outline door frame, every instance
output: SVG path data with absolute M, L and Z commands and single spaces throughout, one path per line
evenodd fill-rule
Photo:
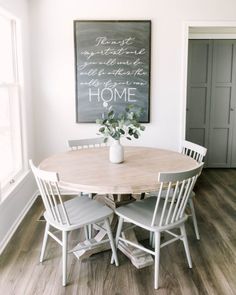
M 188 21 L 183 23 L 183 31 L 182 38 L 183 36 L 182 44 L 183 42 L 182 59 L 182 80 L 181 85 L 182 83 L 181 90 L 181 122 L 180 126 L 181 130 L 180 131 L 181 139 L 179 143 L 179 149 L 181 149 L 181 142 L 185 139 L 186 129 L 186 117 L 187 95 L 187 85 L 188 63 L 188 50 L 189 31 L 191 27 L 197 27 L 202 28 L 206 27 L 213 28 L 230 28 L 234 27 L 236 31 L 236 21 L 216 21 L 218 22 L 212 21 Z M 236 39 L 236 34 L 223 34 L 220 31 L 219 34 L 213 35 L 210 34 L 198 35 L 198 39 L 225 39 Z

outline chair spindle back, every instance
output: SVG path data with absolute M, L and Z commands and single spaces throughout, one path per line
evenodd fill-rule
M 68 140 L 68 145 L 71 150 L 75 150 L 87 148 L 99 147 L 108 146 L 106 145 L 108 144 L 104 143 L 104 139 L 100 137 L 101 138 L 94 138 L 84 139 L 72 140 Z
M 59 178 L 58 173 L 45 171 L 35 167 L 31 159 L 29 163 L 36 180 L 46 211 L 49 216 L 57 223 L 61 225 L 70 225 L 70 223 L 67 212 L 61 197 L 60 191 L 58 186 Z
M 197 161 L 198 163 L 202 163 L 203 161 L 203 159 L 207 152 L 207 149 L 204 147 L 194 143 L 184 140 L 182 143 L 182 154 L 184 154 L 191 157 Z
M 158 194 L 153 216 L 151 226 L 155 226 L 156 225 L 160 226 L 164 226 L 177 223 L 179 221 L 184 217 L 185 210 L 189 197 L 197 179 L 201 172 L 203 167 L 203 163 L 198 165 L 198 167 L 188 171 L 172 173 L 159 173 L 158 180 L 160 184 L 160 189 Z M 157 219 L 157 212 L 161 212 L 161 214 Z M 163 200 L 163 194 L 165 194 L 164 202 L 160 202 Z M 159 211 L 159 206 L 162 206 Z

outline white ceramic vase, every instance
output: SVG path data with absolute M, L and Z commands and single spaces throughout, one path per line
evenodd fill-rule
M 114 164 L 122 163 L 124 160 L 124 147 L 120 144 L 120 140 L 113 140 L 110 146 L 109 155 L 109 159 L 111 163 L 116 163 Z

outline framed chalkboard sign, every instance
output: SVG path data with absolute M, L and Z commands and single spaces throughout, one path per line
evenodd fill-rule
M 151 21 L 81 21 L 75 20 L 74 25 L 75 59 L 76 89 L 76 121 L 85 123 L 94 122 L 97 118 L 101 118 L 101 114 L 105 111 L 105 108 L 112 105 L 113 109 L 118 113 L 123 111 L 127 105 L 135 105 L 143 109 L 143 113 L 141 118 L 141 122 L 146 123 L 150 121 L 149 115 L 150 97 L 150 89 L 151 25 Z

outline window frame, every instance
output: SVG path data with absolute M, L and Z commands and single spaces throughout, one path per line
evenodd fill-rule
M 19 151 L 20 165 L 19 169 L 15 169 L 4 181 L 0 182 L 0 203 L 4 201 L 23 179 L 26 174 L 27 167 L 26 162 L 26 140 L 24 108 L 24 102 L 23 71 L 22 39 L 21 28 L 21 23 L 19 19 L 2 8 L 0 6 L 0 16 L 6 18 L 10 21 L 11 25 L 12 58 L 13 62 L 13 81 L 8 83 L 2 82 L 0 80 L 0 88 L 4 88 L 7 89 L 9 96 L 10 113 L 11 131 L 11 138 L 14 138 L 14 133 L 18 131 L 19 139 Z M 18 119 L 13 119 L 15 104 L 17 104 L 16 108 Z M 19 123 L 19 128 L 17 131 L 15 128 L 16 123 Z M 16 149 L 14 143 L 11 148 Z M 16 154 L 13 150 L 13 159 Z M 10 94 L 14 92 L 16 94 Z M 14 104 L 14 99 L 16 101 Z

